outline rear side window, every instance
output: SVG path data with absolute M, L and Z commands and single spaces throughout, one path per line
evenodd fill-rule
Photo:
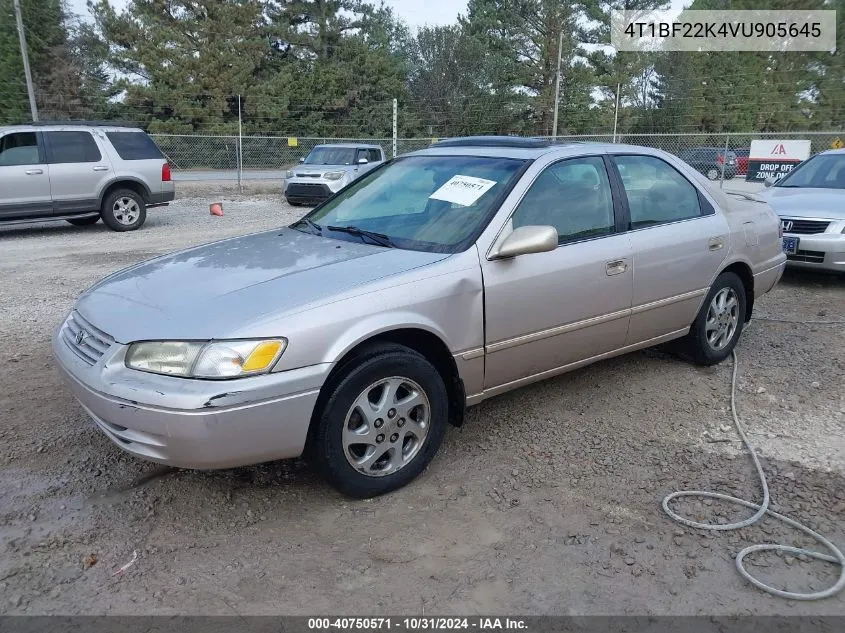
M 619 155 L 614 157 L 620 173 L 629 204 L 631 228 L 635 229 L 660 224 L 694 218 L 703 215 L 697 188 L 670 165 L 659 158 L 642 155 Z
M 95 141 L 89 132 L 81 131 L 56 131 L 45 133 L 49 151 L 48 156 L 48 161 L 53 164 L 96 162 L 101 160 L 101 153 Z
M 32 132 L 17 133 L 7 134 L 0 139 L 0 166 L 13 166 L 37 164 L 41 162 L 38 149 L 36 133 Z
M 368 150 L 369 154 L 368 158 L 369 162 L 377 162 L 381 160 L 381 154 L 379 150 L 372 148 Z
M 136 160 L 163 159 L 164 157 L 162 153 L 151 138 L 146 134 L 142 132 L 109 132 L 105 134 L 114 147 L 121 159 L 126 160 Z

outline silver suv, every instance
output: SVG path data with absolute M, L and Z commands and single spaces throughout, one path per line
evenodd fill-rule
M 36 123 L 0 128 L 0 225 L 50 220 L 65 220 L 77 226 L 92 225 L 101 218 L 110 229 L 117 231 L 135 230 L 145 222 L 147 208 L 165 205 L 176 196 L 168 162 L 150 137 L 140 129 L 117 126 L 112 124 Z
M 314 147 L 307 157 L 300 159 L 301 166 L 287 171 L 284 186 L 284 196 L 291 205 L 307 204 L 311 205 L 321 203 L 355 180 L 384 162 L 385 158 L 383 150 L 380 145 L 360 144 L 322 144 Z

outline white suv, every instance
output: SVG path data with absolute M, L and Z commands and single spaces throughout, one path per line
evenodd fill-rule
M 118 126 L 111 124 L 35 123 L 0 128 L 0 225 L 50 220 L 65 220 L 77 226 L 94 224 L 101 218 L 108 227 L 117 232 L 138 229 L 146 220 L 146 208 L 165 205 L 176 196 L 168 162 L 150 137 L 140 129 Z

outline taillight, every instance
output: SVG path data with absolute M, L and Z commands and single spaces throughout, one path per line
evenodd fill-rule
M 161 176 L 162 182 L 169 182 L 172 180 L 171 173 L 171 169 L 169 163 L 165 162 L 162 166 Z
M 718 155 L 717 156 L 717 163 L 721 164 L 724 163 L 724 156 L 720 154 Z

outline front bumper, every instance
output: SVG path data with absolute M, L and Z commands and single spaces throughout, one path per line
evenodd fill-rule
M 93 364 L 75 352 L 62 334 L 63 325 L 53 337 L 53 350 L 59 369 L 74 395 L 99 428 L 120 448 L 138 457 L 160 463 L 185 468 L 208 469 L 227 468 L 299 456 L 304 448 L 311 417 L 319 392 L 331 366 L 324 364 L 248 378 L 223 381 L 193 380 L 145 373 L 126 368 L 124 364 L 126 346 L 113 342 Z
M 796 254 L 787 255 L 787 263 L 789 267 L 832 271 L 837 272 L 845 272 L 845 234 L 829 232 L 810 235 L 785 233 L 784 237 L 795 237 L 799 239 L 799 246 Z
M 331 181 L 320 179 L 306 178 L 293 178 L 285 181 L 284 190 L 284 194 L 287 199 L 292 202 L 304 204 L 319 204 L 332 196 L 349 182 L 348 176 L 338 180 Z

